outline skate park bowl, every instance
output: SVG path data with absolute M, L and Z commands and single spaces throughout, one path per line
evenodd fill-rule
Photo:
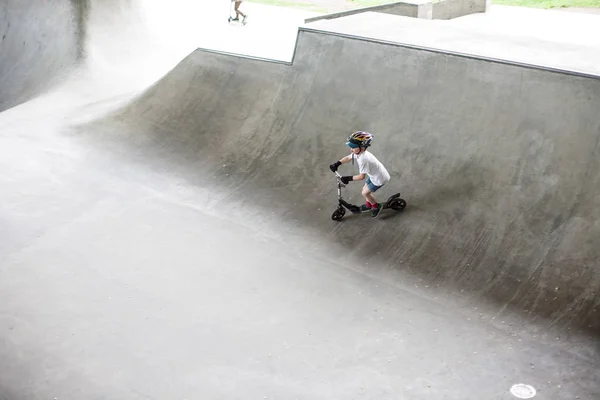
M 564 64 L 546 65 L 439 48 L 343 32 L 344 19 L 299 27 L 291 63 L 197 48 L 195 35 L 209 35 L 212 29 L 227 31 L 227 3 L 214 9 L 181 0 L 161 17 L 181 22 L 176 32 L 165 24 L 148 25 L 149 6 L 166 7 L 154 1 L 49 1 L 32 4 L 10 0 L 3 5 L 0 57 L 0 159 L 1 165 L 0 252 L 0 399 L 118 398 L 477 399 L 506 399 L 534 397 L 596 399 L 600 394 L 599 332 L 600 186 L 600 81 L 594 69 L 582 71 Z M 329 217 L 336 207 L 336 179 L 327 166 L 349 153 L 344 140 L 355 129 L 374 132 L 372 151 L 387 167 L 393 179 L 376 194 L 382 199 L 399 190 L 409 206 L 402 212 L 384 211 L 379 218 L 348 214 L 338 223 Z M 430 31 L 446 30 L 447 25 L 414 25 L 401 17 L 364 15 L 349 17 Z M 353 204 L 361 204 L 360 183 L 350 183 L 343 193 Z M 341 174 L 356 174 L 356 165 L 343 165 Z

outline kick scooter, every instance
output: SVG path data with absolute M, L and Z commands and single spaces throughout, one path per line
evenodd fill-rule
M 331 219 L 335 221 L 342 221 L 347 209 L 354 214 L 359 214 L 367 212 L 371 212 L 371 210 L 365 206 L 359 206 L 349 203 L 342 198 L 342 188 L 346 186 L 341 180 L 342 176 L 336 171 L 335 173 L 337 181 L 338 191 L 337 189 L 338 197 L 338 208 L 331 214 Z M 381 204 L 383 209 L 381 210 L 390 208 L 396 211 L 400 211 L 404 210 L 407 204 L 405 200 L 400 197 L 400 193 L 396 193 L 389 197 L 387 201 Z

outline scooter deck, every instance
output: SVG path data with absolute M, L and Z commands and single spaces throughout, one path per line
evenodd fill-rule
M 231 17 L 228 20 L 229 23 L 234 23 L 242 25 L 246 25 L 247 21 L 236 19 L 235 19 Z
M 373 210 L 371 208 L 367 208 L 363 205 L 359 206 L 351 204 L 343 200 L 340 201 L 341 205 L 347 208 L 351 213 L 356 214 L 369 213 Z M 382 210 L 390 208 L 389 205 L 392 201 L 400 197 L 400 193 L 396 193 L 388 198 L 386 201 L 381 203 L 382 207 Z

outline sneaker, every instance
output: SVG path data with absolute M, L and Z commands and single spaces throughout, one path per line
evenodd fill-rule
M 381 204 L 378 204 L 376 208 L 372 208 L 371 213 L 373 218 L 377 217 L 380 213 L 383 207 Z
M 366 204 L 362 204 L 359 208 L 361 212 L 364 212 L 370 210 L 370 209 Z
M 244 17 L 243 15 L 242 23 L 245 24 L 246 24 L 247 16 L 246 14 Z

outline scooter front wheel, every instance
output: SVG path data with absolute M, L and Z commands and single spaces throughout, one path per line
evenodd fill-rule
M 338 208 L 332 213 L 331 218 L 332 220 L 337 221 L 341 221 L 343 218 L 345 214 L 345 209 L 343 208 Z

